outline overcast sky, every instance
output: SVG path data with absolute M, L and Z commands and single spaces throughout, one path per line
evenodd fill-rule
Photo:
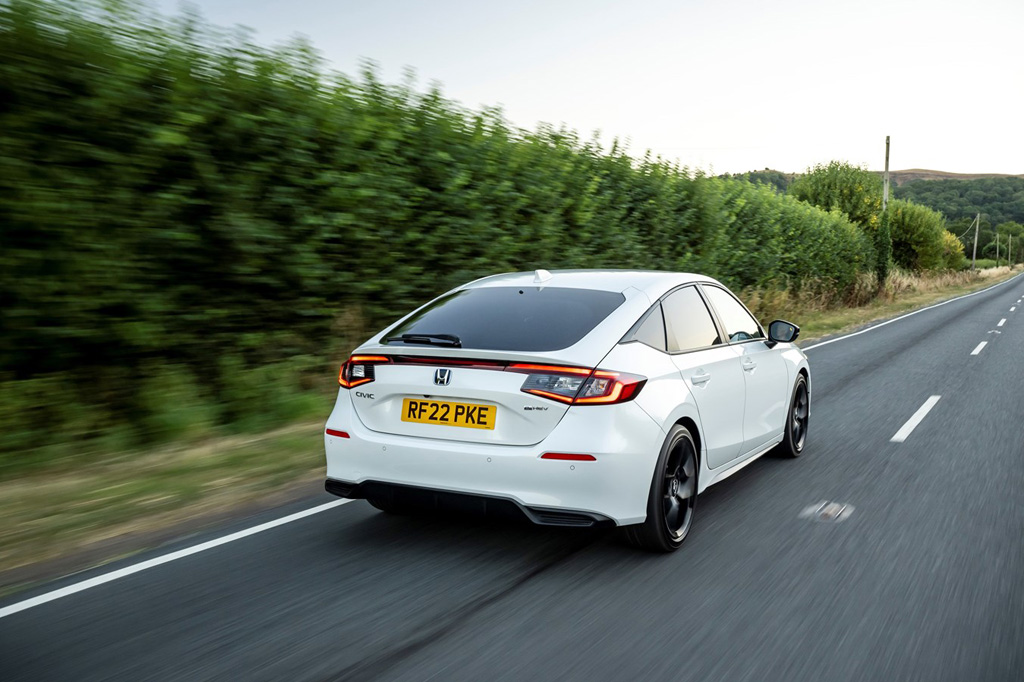
M 927 168 L 957 172 L 1024 172 L 1024 0 L 847 0 L 841 3 L 828 0 L 563 0 L 504 2 L 441 0 L 369 0 L 193 0 L 203 16 L 217 26 L 245 25 L 256 31 L 255 41 L 273 46 L 296 34 L 307 35 L 335 69 L 354 75 L 365 58 L 378 62 L 387 81 L 399 81 L 406 66 L 415 68 L 421 87 L 437 80 L 447 96 L 467 106 L 500 105 L 514 125 L 531 129 L 539 122 L 564 123 L 586 136 L 599 129 L 602 140 L 628 139 L 634 156 L 647 151 L 716 173 L 770 168 L 794 172 L 835 158 L 882 169 L 886 134 L 892 137 L 891 168 Z M 149 0 L 164 13 L 177 12 L 179 0 Z

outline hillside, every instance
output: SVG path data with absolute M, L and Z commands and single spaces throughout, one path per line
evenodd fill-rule
M 994 175 L 958 176 L 946 173 L 949 179 L 930 181 L 918 178 L 901 182 L 894 189 L 894 196 L 928 206 L 943 213 L 951 221 L 972 217 L 979 212 L 983 220 L 994 226 L 1007 222 L 1024 223 L 1024 176 Z
M 971 180 L 1001 178 L 1024 178 L 1024 174 L 1003 174 L 993 173 L 967 174 L 925 169 L 907 169 L 903 170 L 890 171 L 891 181 L 897 185 L 916 180 Z M 884 171 L 876 171 L 880 174 Z

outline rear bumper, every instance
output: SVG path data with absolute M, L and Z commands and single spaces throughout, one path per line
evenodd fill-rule
M 446 491 L 371 481 L 356 484 L 327 478 L 325 485 L 327 492 L 349 499 L 363 499 L 367 497 L 381 497 L 385 499 L 400 499 L 430 510 L 485 514 L 508 518 L 524 518 L 538 525 L 589 528 L 615 526 L 614 520 L 599 514 L 590 512 L 525 506 L 511 499 Z
M 643 522 L 654 468 L 665 435 L 658 424 L 634 403 L 570 408 L 548 437 L 533 446 L 511 446 L 474 443 L 386 434 L 367 429 L 354 412 L 348 392 L 342 389 L 326 427 L 348 433 L 348 438 L 325 435 L 328 491 L 346 497 L 365 497 L 368 490 L 418 491 L 431 498 L 427 503 L 457 508 L 462 504 L 499 508 L 509 504 L 536 523 L 558 525 L 625 525 Z M 568 461 L 540 459 L 545 452 L 593 454 L 597 461 Z

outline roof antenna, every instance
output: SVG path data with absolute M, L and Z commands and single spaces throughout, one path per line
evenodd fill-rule
M 535 272 L 535 276 L 533 282 L 539 284 L 551 279 L 553 275 L 548 271 L 544 269 L 536 269 Z

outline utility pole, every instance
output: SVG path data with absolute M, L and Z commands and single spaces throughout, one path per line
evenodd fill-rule
M 996 267 L 1000 266 L 999 265 L 1000 252 L 999 249 L 999 235 L 997 231 L 996 233 L 996 241 L 997 251 L 996 256 L 997 256 L 996 260 L 997 262 Z
M 976 255 L 980 224 L 980 213 L 977 213 L 975 221 L 975 232 L 972 256 L 972 263 L 971 270 L 974 271 L 975 269 Z
M 887 209 L 887 205 L 889 196 L 890 181 L 889 166 L 890 136 L 886 136 L 885 168 L 884 174 L 883 195 L 883 201 L 882 210 L 884 214 Z

